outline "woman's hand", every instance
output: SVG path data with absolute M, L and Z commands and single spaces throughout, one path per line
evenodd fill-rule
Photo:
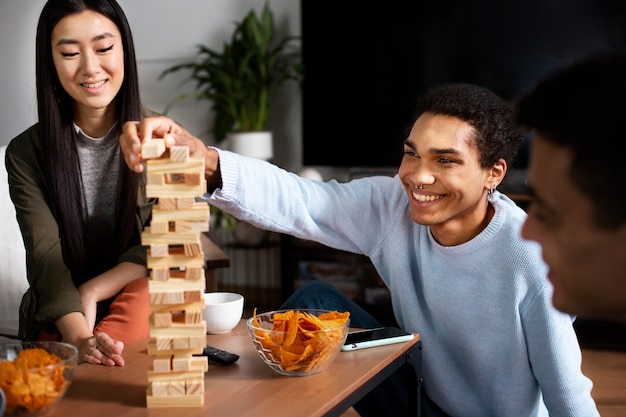
M 87 363 L 100 364 L 108 366 L 124 366 L 125 362 L 121 355 L 124 349 L 124 344 L 120 341 L 114 340 L 105 333 L 101 333 L 94 335 L 92 330 L 88 328 L 85 316 L 79 312 L 73 312 L 65 315 L 58 319 L 55 323 L 60 332 L 63 336 L 63 341 L 76 346 L 79 351 L 79 355 L 78 359 L 79 363 Z
M 105 333 L 97 333 L 92 337 L 85 340 L 83 342 L 79 348 L 79 354 L 82 362 L 97 364 L 101 364 L 107 366 L 125 366 L 125 361 L 121 355 L 124 349 L 124 345 L 121 341 L 113 339 Z

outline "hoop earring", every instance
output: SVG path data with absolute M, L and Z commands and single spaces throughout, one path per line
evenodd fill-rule
M 493 197 L 495 189 L 495 186 L 492 186 L 492 188 L 488 190 L 487 194 L 487 198 L 489 202 L 493 201 Z

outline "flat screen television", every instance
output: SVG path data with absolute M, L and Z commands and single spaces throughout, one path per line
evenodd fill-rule
M 301 0 L 302 55 L 304 70 L 302 97 L 303 125 L 303 165 L 309 166 L 354 167 L 398 167 L 402 156 L 402 144 L 414 119 L 413 114 L 417 98 L 430 86 L 448 82 L 467 82 L 486 86 L 512 102 L 550 71 L 594 53 L 624 48 L 626 44 L 626 0 L 391 0 L 377 1 Z M 525 163 L 522 155 L 517 163 Z

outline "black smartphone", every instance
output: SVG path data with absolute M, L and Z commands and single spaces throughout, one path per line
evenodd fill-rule
M 396 343 L 408 341 L 413 339 L 414 335 L 401 329 L 393 327 L 382 327 L 378 328 L 368 329 L 353 331 L 348 333 L 345 343 L 342 347 L 342 351 L 348 351 Z

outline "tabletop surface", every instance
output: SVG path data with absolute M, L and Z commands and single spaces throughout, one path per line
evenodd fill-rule
M 45 413 L 45 417 L 67 417 L 91 415 L 109 415 L 118 417 L 151 416 L 184 417 L 207 416 L 215 417 L 228 416 L 322 416 L 373 377 L 381 370 L 419 341 L 419 335 L 409 342 L 341 353 L 329 369 L 314 375 L 302 377 L 280 375 L 269 368 L 254 350 L 245 321 L 241 320 L 233 331 L 222 335 L 207 335 L 207 343 L 240 356 L 236 364 L 225 366 L 210 364 L 205 376 L 204 407 L 146 408 L 147 373 L 154 358 L 147 353 L 147 339 L 126 347 L 124 356 L 127 365 L 123 367 L 105 367 L 100 365 L 82 364 L 77 367 L 73 382 L 64 398 Z

